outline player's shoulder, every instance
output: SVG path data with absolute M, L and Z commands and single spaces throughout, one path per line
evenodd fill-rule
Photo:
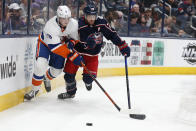
M 53 17 L 46 22 L 45 27 L 52 26 L 53 26 L 57 25 L 56 18 L 58 17 L 55 16 Z
M 178 6 L 180 6 L 185 5 L 183 1 L 180 1 L 178 4 Z
M 76 19 L 72 18 L 70 18 L 69 23 L 66 28 L 66 31 L 69 32 L 77 32 L 78 30 L 78 23 Z
M 78 21 L 76 19 L 72 18 L 70 18 L 70 21 L 69 21 L 71 25 L 75 25 L 73 26 L 78 25 Z
M 98 16 L 95 22 L 97 25 L 100 24 L 107 24 L 107 20 L 103 17 L 102 16 Z
M 59 28 L 60 28 L 57 23 L 56 20 L 56 16 L 55 16 L 52 18 L 46 23 L 43 31 L 48 33 L 52 35 L 55 34 L 59 34 Z

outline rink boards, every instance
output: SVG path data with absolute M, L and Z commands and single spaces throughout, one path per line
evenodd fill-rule
M 165 39 L 143 38 L 131 38 L 125 37 L 121 39 L 125 39 L 131 48 L 131 55 L 128 61 L 129 71 L 129 75 L 146 75 L 173 74 L 196 74 L 196 70 L 195 66 L 196 62 L 196 45 L 194 40 L 187 40 Z M 29 38 L 1 38 L 0 43 L 3 45 L 0 49 L 0 111 L 7 109 L 22 102 L 23 102 L 23 97 L 25 92 L 30 89 L 31 83 L 31 79 L 33 71 L 34 66 L 34 60 L 36 45 L 37 38 L 31 37 Z M 104 76 L 125 75 L 124 64 L 124 59 L 120 53 L 117 47 L 112 44 L 111 41 L 104 40 L 104 45 L 99 56 L 99 67 L 98 76 Z M 64 85 L 64 81 L 62 76 L 61 76 L 52 81 L 52 86 L 55 88 Z M 81 79 L 82 68 L 77 76 L 77 79 Z

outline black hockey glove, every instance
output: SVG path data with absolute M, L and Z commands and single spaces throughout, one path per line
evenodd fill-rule
M 129 57 L 130 55 L 130 48 L 126 42 L 124 41 L 122 45 L 118 46 L 122 55 L 125 56 Z

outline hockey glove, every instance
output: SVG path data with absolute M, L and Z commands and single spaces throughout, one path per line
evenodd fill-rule
M 72 51 L 73 51 L 74 47 L 76 43 L 74 40 L 69 40 L 66 44 L 68 49 Z
M 96 33 L 94 34 L 90 34 L 87 39 L 86 48 L 87 49 L 91 49 L 95 48 L 96 44 L 101 44 L 103 41 L 103 36 L 100 34 Z
M 70 53 L 68 56 L 69 60 L 73 62 L 75 65 L 82 66 L 81 62 L 82 63 L 84 63 L 83 57 L 76 52 L 72 52 L 74 53 Z
M 126 42 L 124 40 L 124 43 L 122 45 L 118 46 L 122 55 L 125 56 L 129 57 L 130 55 L 130 48 Z
M 78 41 L 76 41 L 72 39 L 70 39 L 65 36 L 63 37 L 62 38 L 61 43 L 66 45 L 68 49 L 72 52 L 73 49 L 75 45 Z

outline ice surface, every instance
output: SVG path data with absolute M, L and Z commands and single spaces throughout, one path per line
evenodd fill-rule
M 57 100 L 57 94 L 65 91 L 64 87 L 59 88 L 47 94 L 41 95 L 32 101 L 23 103 L 15 107 L 2 112 L 0 112 L 0 131 L 107 131 L 105 130 L 114 131 L 190 131 L 196 131 L 196 123 L 189 124 L 188 122 L 184 122 L 182 118 L 186 117 L 186 112 L 181 114 L 181 103 L 183 96 L 192 90 L 196 90 L 196 76 L 129 76 L 130 85 L 131 101 L 132 108 L 146 114 L 147 118 L 144 120 L 137 120 L 129 118 L 128 116 L 120 113 L 118 111 L 94 82 L 93 88 L 90 92 L 86 90 L 82 81 L 79 81 L 77 85 L 78 88 L 77 93 L 75 98 L 70 100 Z M 99 82 L 114 100 L 121 108 L 127 109 L 127 102 L 126 81 L 125 76 L 120 77 L 98 78 Z M 93 123 L 93 126 L 86 126 L 86 123 Z

